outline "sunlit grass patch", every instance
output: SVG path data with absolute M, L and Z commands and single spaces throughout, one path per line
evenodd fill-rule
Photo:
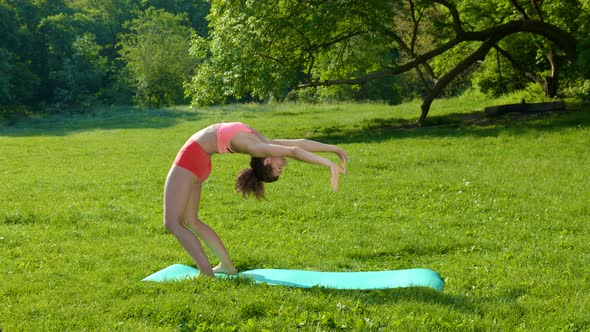
M 590 119 L 587 112 L 557 114 L 519 121 L 493 121 L 486 125 L 464 122 L 464 116 L 480 116 L 484 105 L 506 101 L 455 99 L 436 101 L 431 112 L 432 121 L 421 127 L 411 125 L 418 114 L 419 102 L 393 106 L 371 104 L 309 105 L 295 104 L 226 106 L 222 108 L 150 110 L 124 109 L 69 118 L 40 119 L 0 128 L 0 274 L 0 330 L 216 330 L 220 331 L 301 330 L 582 330 L 590 327 L 588 269 L 590 197 L 587 175 Z M 318 288 L 307 290 L 253 284 L 245 280 L 195 280 L 168 284 L 146 283 L 140 279 L 173 263 L 194 264 L 173 237 L 162 226 L 162 193 L 165 176 L 179 147 L 195 130 L 217 121 L 245 121 L 270 137 L 305 137 L 342 145 L 352 156 L 348 174 L 342 177 L 338 194 L 330 191 L 328 171 L 321 167 L 290 161 L 282 180 L 268 186 L 267 201 L 244 200 L 234 192 L 234 177 L 249 159 L 239 155 L 213 156 L 214 170 L 203 191 L 200 214 L 221 236 L 239 269 L 280 268 L 337 271 L 363 271 L 424 267 L 438 271 L 447 282 L 443 293 L 418 288 L 375 291 L 337 291 Z

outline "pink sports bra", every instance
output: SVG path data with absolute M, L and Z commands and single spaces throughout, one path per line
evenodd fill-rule
M 230 148 L 230 140 L 236 133 L 241 132 L 256 133 L 255 130 L 244 124 L 240 122 L 232 122 L 228 123 L 220 123 L 217 128 L 217 145 L 219 154 L 228 153 L 233 153 Z

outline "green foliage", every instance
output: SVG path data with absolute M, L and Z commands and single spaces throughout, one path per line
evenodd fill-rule
M 507 37 L 498 44 L 511 55 L 512 61 L 508 61 L 503 56 L 499 66 L 503 68 L 503 75 L 494 74 L 492 68 L 498 68 L 497 60 L 493 61 L 490 53 L 478 72 L 475 72 L 472 83 L 483 92 L 493 96 L 521 89 L 526 85 L 526 81 L 539 84 L 539 77 L 551 76 L 551 69 L 546 57 L 549 51 L 556 50 L 554 45 L 539 37 L 532 37 L 528 34 L 516 34 Z M 539 7 L 540 12 L 532 6 L 533 2 L 517 1 L 529 19 L 548 22 L 573 34 L 582 42 L 588 34 L 588 18 L 590 13 L 584 1 L 572 0 L 551 2 L 535 2 Z M 509 2 L 485 1 L 462 1 L 459 6 L 467 27 L 471 29 L 482 29 L 513 20 L 524 19 L 523 13 L 518 10 Z M 570 97 L 574 96 L 571 92 L 583 87 L 583 82 L 576 78 L 577 65 L 558 60 L 560 79 L 564 79 L 566 84 L 561 85 L 561 94 Z M 537 75 L 536 79 L 532 78 Z
M 269 16 L 264 7 L 255 2 L 238 1 L 230 3 L 213 2 L 210 17 L 210 38 L 206 40 L 200 37 L 193 41 L 193 53 L 200 63 L 187 91 L 196 104 L 209 104 L 223 102 L 233 99 L 251 98 L 263 100 L 273 97 L 280 98 L 292 83 L 290 78 L 298 72 L 292 69 L 298 66 L 298 57 L 287 53 L 293 51 L 290 36 L 293 32 L 286 29 L 276 29 L 277 16 Z
M 21 104 L 31 103 L 37 95 L 36 92 L 40 84 L 40 77 L 33 72 L 33 67 L 28 59 L 27 55 L 32 51 L 31 46 L 31 35 L 24 28 L 20 26 L 16 18 L 16 10 L 8 6 L 0 5 L 0 34 L 2 37 L 0 40 L 0 105 L 9 106 L 15 106 Z M 1 107 L 5 110 L 9 108 Z M 4 111 L 0 111 L 1 116 Z
M 475 42 L 463 42 L 429 62 L 435 73 L 436 77 L 439 77 L 447 73 L 460 63 L 465 57 L 465 55 L 474 52 L 482 44 Z M 444 93 L 447 97 L 459 95 L 472 86 L 476 81 L 473 80 L 474 73 L 472 73 L 480 68 L 470 68 L 469 70 L 464 72 L 461 76 L 454 80 L 447 88 Z
M 320 1 L 311 3 L 283 0 L 275 4 L 247 1 L 213 1 L 209 18 L 211 31 L 208 39 L 197 37 L 193 42 L 192 53 L 200 63 L 195 75 L 186 90 L 196 105 L 214 104 L 235 100 L 282 100 L 296 84 L 316 77 L 335 78 L 346 77 L 352 74 L 363 74 L 379 68 L 391 60 L 392 43 L 378 34 L 363 33 L 367 25 L 368 13 L 378 13 L 379 5 L 344 0 L 333 2 Z
M 576 100 L 590 100 L 590 35 L 587 39 L 581 40 L 578 46 L 578 54 L 579 52 L 578 60 L 574 65 L 567 68 L 566 78 L 564 81 L 562 93 L 564 97 Z
M 58 105 L 74 106 L 79 105 L 88 107 L 98 100 L 100 90 L 104 88 L 107 74 L 109 69 L 106 57 L 101 56 L 102 47 L 96 43 L 96 38 L 94 35 L 87 33 L 75 39 L 72 43 L 72 55 L 64 61 L 63 65 L 58 71 L 50 73 L 50 77 L 55 83 L 55 99 Z
M 581 41 L 578 47 L 579 55 L 577 63 L 579 67 L 581 75 L 586 78 L 590 78 L 590 35 L 589 37 Z
M 172 13 L 177 15 L 182 14 L 187 15 L 190 22 L 190 26 L 200 35 L 205 36 L 208 34 L 208 29 L 207 22 L 205 19 L 209 12 L 209 1 L 179 0 L 172 1 L 164 0 L 143 0 L 140 1 L 142 9 L 147 9 L 151 7 L 161 9 L 167 12 Z
M 405 98 L 423 95 L 444 75 L 454 68 L 482 44 L 477 42 L 464 42 L 440 54 L 420 68 L 421 75 L 405 74 L 405 80 L 375 80 L 371 83 L 351 81 L 370 74 L 399 66 L 450 41 L 455 35 L 451 13 L 444 5 L 427 2 L 405 2 L 317 1 L 309 3 L 287 0 L 274 3 L 245 1 L 213 1 L 209 17 L 211 33 L 208 38 L 198 37 L 193 41 L 193 55 L 199 62 L 199 68 L 191 81 L 186 86 L 187 95 L 191 96 L 194 105 L 218 104 L 234 101 L 258 101 L 281 100 L 287 96 L 289 100 L 323 101 L 332 100 L 387 100 L 393 103 Z M 491 75 L 492 62 L 488 60 L 480 66 L 466 70 L 445 89 L 443 96 L 457 95 L 474 85 L 492 96 L 524 88 L 529 80 L 548 87 L 544 93 L 553 96 L 553 90 L 546 83 L 558 82 L 558 78 L 551 75 L 548 59 L 557 49 L 546 39 L 523 33 L 509 36 L 499 43 L 510 57 L 500 61 L 506 75 Z M 462 28 L 468 31 L 486 31 L 505 23 L 524 19 L 548 22 L 580 38 L 586 36 L 583 28 L 588 12 L 579 0 L 569 0 L 565 3 L 538 3 L 539 12 L 531 3 L 490 1 L 456 1 Z M 300 91 L 301 85 L 311 86 L 311 91 Z M 566 68 L 563 60 L 557 58 L 557 66 Z M 352 86 L 333 87 L 333 85 L 356 84 Z M 411 96 L 399 94 L 411 90 Z M 421 82 L 422 87 L 417 89 L 417 82 Z M 316 87 L 324 83 L 327 87 Z
M 403 77 L 391 77 L 386 79 L 370 81 L 365 84 L 361 87 L 358 96 L 354 99 L 359 100 L 382 101 L 390 105 L 396 105 L 401 103 L 407 96 L 400 94 L 396 88 L 403 84 Z
M 511 92 L 520 90 L 526 87 L 528 83 L 523 78 L 520 72 L 513 67 L 509 62 L 496 51 L 492 51 L 481 64 L 477 71 L 472 79 L 473 86 L 490 97 L 496 97 Z
M 158 330 L 219 331 L 586 331 L 590 325 L 589 245 L 590 197 L 587 175 L 590 117 L 586 105 L 578 112 L 538 116 L 526 121 L 488 120 L 488 124 L 476 124 L 485 106 L 518 102 L 520 95 L 491 99 L 474 92 L 461 98 L 442 100 L 433 106 L 433 115 L 423 127 L 408 126 L 415 117 L 416 102 L 394 106 L 379 104 L 342 104 L 320 105 L 290 104 L 263 105 L 243 104 L 194 110 L 184 107 L 138 111 L 132 108 L 106 108 L 71 117 L 56 115 L 42 119 L 28 119 L 0 128 L 0 299 L 0 329 L 4 331 Z M 175 154 L 189 136 L 199 128 L 220 121 L 245 121 L 270 137 L 306 137 L 340 145 L 349 152 L 352 160 L 337 193 L 331 192 L 326 168 L 291 161 L 281 180 L 268 186 L 267 201 L 244 200 L 234 192 L 235 174 L 249 162 L 245 155 L 213 156 L 214 171 L 204 186 L 199 215 L 222 236 L 238 268 L 286 268 L 334 271 L 362 271 L 425 267 L 438 271 L 446 281 L 443 293 L 419 288 L 368 291 L 288 288 L 254 284 L 245 280 L 201 279 L 165 284 L 140 282 L 146 275 L 175 263 L 193 264 L 190 258 L 162 225 L 162 192 L 165 178 Z
M 306 91 L 299 90 L 297 85 L 363 77 L 371 73 L 392 69 L 451 40 L 454 35 L 450 13 L 441 3 L 426 1 L 368 1 L 349 0 L 304 2 L 292 0 L 270 2 L 240 1 L 88 0 L 65 1 L 27 0 L 0 0 L 0 105 L 4 108 L 57 111 L 97 104 L 132 103 L 131 97 L 144 104 L 170 104 L 192 102 L 197 105 L 243 101 L 308 100 L 318 102 L 340 100 L 384 100 L 392 103 L 424 96 L 439 78 L 472 51 L 477 43 L 460 45 L 440 55 L 421 68 L 421 76 L 413 69 L 394 79 L 382 78 L 357 84 L 316 88 Z M 503 93 L 498 87 L 503 86 L 509 91 L 523 86 L 524 77 L 545 77 L 551 74 L 546 55 L 556 47 L 544 39 L 525 34 L 503 39 L 499 45 L 527 67 L 516 70 L 503 70 L 512 86 L 494 80 L 493 65 L 488 59 L 478 68 L 471 68 L 449 85 L 443 95 L 455 95 L 472 86 L 480 87 L 491 94 Z M 590 30 L 590 9 L 586 0 L 537 1 L 543 20 L 572 33 L 580 42 L 580 62 L 575 65 L 566 64 L 557 51 L 562 96 L 584 96 L 588 70 L 586 46 Z M 466 31 L 481 31 L 525 16 L 537 21 L 540 17 L 530 1 L 462 1 L 454 1 Z M 175 36 L 162 41 L 144 31 L 139 39 L 133 25 L 148 25 L 146 12 L 159 10 L 179 19 L 162 18 Z M 139 56 L 139 44 L 156 42 L 174 64 L 163 67 L 141 64 L 157 53 Z M 193 33 L 192 46 L 184 40 Z M 517 2 L 524 13 L 515 7 Z M 189 49 L 193 56 L 185 56 Z M 89 51 L 80 50 L 88 45 Z
M 453 68 L 461 61 L 462 61 L 465 55 L 473 52 L 479 47 L 481 43 L 464 42 L 456 46 L 455 47 L 432 60 L 431 63 L 437 77 L 442 76 Z
M 121 40 L 119 44 L 122 58 L 125 62 L 133 85 L 136 90 L 137 101 L 141 104 L 152 106 L 168 105 L 182 103 L 184 98 L 183 82 L 191 76 L 194 65 L 194 61 L 188 56 L 189 40 L 194 31 L 185 25 L 186 15 L 174 15 L 163 10 L 150 7 L 137 18 L 128 23 L 127 27 L 130 32 L 121 36 Z
M 128 31 L 124 31 L 123 23 L 130 21 L 149 7 L 164 8 L 172 13 L 185 16 L 181 23 L 187 29 L 194 27 L 205 36 L 207 23 L 204 18 L 208 11 L 208 4 L 201 1 L 147 1 L 113 0 L 100 1 L 88 0 L 66 1 L 13 1 L 1 0 L 0 5 L 0 47 L 2 55 L 0 59 L 0 104 L 3 109 L 10 108 L 19 109 L 23 107 L 43 111 L 49 110 L 61 111 L 73 108 L 84 108 L 92 104 L 131 103 L 129 95 L 130 87 L 128 74 L 117 48 L 117 36 Z M 182 88 L 178 88 L 184 77 L 165 82 L 171 90 L 176 89 L 175 96 L 168 98 L 174 102 L 184 103 Z M 185 52 L 188 47 L 184 42 Z
M 5 49 L 0 47 L 0 104 L 9 104 L 13 99 L 11 83 L 13 68 L 12 62 L 11 60 L 12 54 Z
M 400 104 L 402 100 L 409 99 L 413 96 L 411 90 L 401 91 L 401 86 L 410 88 L 410 84 L 401 77 L 392 77 L 380 80 L 370 81 L 361 86 L 347 85 L 322 86 L 312 89 L 302 89 L 290 91 L 285 99 L 291 102 L 314 103 L 336 103 L 346 101 L 351 102 L 355 101 L 372 102 L 384 102 L 393 105 Z

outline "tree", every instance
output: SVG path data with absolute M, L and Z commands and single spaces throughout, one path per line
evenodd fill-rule
M 11 84 L 13 68 L 11 59 L 12 55 L 10 52 L 3 48 L 0 48 L 0 104 L 5 105 L 10 104 L 14 100 L 14 96 L 12 92 L 12 84 Z
M 18 19 L 19 13 L 19 8 L 11 6 L 0 0 L 0 37 L 0 105 L 10 106 L 15 105 L 30 104 L 35 100 L 39 92 L 40 80 L 39 74 L 35 73 L 35 67 L 30 57 L 35 54 L 34 46 L 34 38 L 33 34 L 26 30 Z
M 364 27 L 354 23 L 354 19 L 345 17 L 356 17 L 355 8 L 362 9 L 363 5 L 347 6 L 346 1 L 335 1 L 336 5 L 327 4 L 322 1 L 293 1 L 263 2 L 238 1 L 234 2 L 213 1 L 209 18 L 210 37 L 206 39 L 199 36 L 193 41 L 192 53 L 200 63 L 192 82 L 187 85 L 187 93 L 193 96 L 193 101 L 199 104 L 222 103 L 232 99 L 241 99 L 249 97 L 259 100 L 274 98 L 280 99 L 301 81 L 309 81 L 322 71 L 325 77 L 336 77 L 344 73 L 365 72 L 371 68 L 364 68 L 350 60 L 358 47 L 346 47 L 356 45 L 354 37 L 362 36 L 358 43 L 378 45 L 364 50 L 374 50 L 375 57 L 379 57 L 378 53 L 383 51 L 380 43 L 370 43 L 370 35 L 364 33 Z M 337 48 L 330 48 L 335 45 L 341 45 L 341 51 Z M 379 64 L 369 63 L 369 66 L 379 67 Z
M 514 0 L 498 10 L 477 8 L 466 0 L 391 0 L 387 1 L 323 0 L 308 1 L 284 0 L 274 2 L 241 0 L 229 2 L 213 0 L 209 17 L 211 33 L 208 39 L 200 38 L 194 41 L 193 53 L 200 62 L 199 68 L 188 89 L 195 103 L 221 102 L 250 95 L 260 99 L 272 97 L 281 99 L 291 89 L 339 85 L 364 85 L 368 82 L 395 76 L 414 69 L 423 83 L 425 92 L 419 123 L 426 119 L 432 103 L 450 83 L 474 65 L 483 61 L 491 50 L 495 50 L 505 57 L 503 41 L 512 36 L 523 34 L 532 36 L 551 48 L 543 49 L 547 55 L 557 62 L 562 58 L 575 62 L 577 55 L 577 39 L 571 31 L 547 20 L 521 15 L 528 10 Z M 482 6 L 492 6 L 496 1 L 484 1 Z M 512 12 L 521 13 L 519 18 L 507 14 Z M 538 8 L 542 2 L 533 0 Z M 397 51 L 401 56 L 390 56 Z
M 182 35 L 180 44 L 174 44 L 176 36 L 169 38 L 170 46 L 152 39 L 161 49 L 176 50 L 184 48 L 182 58 L 167 58 L 172 66 L 185 66 L 182 75 L 177 74 L 181 71 L 169 72 L 165 76 L 175 77 L 159 82 L 161 86 L 170 85 L 163 99 L 167 102 L 184 102 L 182 84 L 183 80 L 188 79 L 194 67 L 189 56 L 187 40 L 192 32 L 191 26 L 198 29 L 201 35 L 207 36 L 207 24 L 205 19 L 210 5 L 205 1 L 183 0 L 175 1 L 149 0 L 0 0 L 0 107 L 8 113 L 12 107 L 16 111 L 43 111 L 48 108 L 53 111 L 97 103 L 130 103 L 133 92 L 129 84 L 138 82 L 129 78 L 129 68 L 119 52 L 118 37 L 135 34 L 131 29 L 134 18 L 140 21 L 146 17 L 145 11 L 151 7 L 164 9 L 181 18 L 170 26 L 182 25 L 185 29 L 173 28 L 169 33 Z
M 538 84 L 542 87 L 546 97 L 551 98 L 555 97 L 558 92 L 560 74 L 566 61 L 560 56 L 555 44 L 548 39 L 528 34 L 511 34 L 494 46 L 495 54 L 502 57 L 502 61 L 497 57 L 490 59 L 486 59 L 488 63 L 494 62 L 501 72 L 501 63 L 511 67 L 521 74 L 521 77 Z M 497 13 L 492 17 L 498 22 L 504 23 L 513 20 L 535 20 L 549 23 L 566 31 L 575 32 L 579 37 L 585 34 L 578 29 L 578 23 L 583 19 L 580 14 L 582 10 L 582 4 L 576 0 L 564 0 L 557 2 L 545 2 L 537 0 L 522 2 L 513 0 L 504 3 L 486 2 L 465 2 L 462 9 L 469 14 L 463 16 L 471 15 L 475 18 L 466 17 L 468 21 L 473 23 L 478 28 L 484 28 L 492 24 L 484 13 L 490 11 Z
M 96 43 L 96 38 L 93 34 L 87 33 L 76 38 L 72 43 L 72 54 L 65 59 L 59 69 L 50 74 L 56 86 L 54 99 L 58 102 L 70 106 L 75 106 L 79 105 L 88 106 L 98 99 L 98 93 L 106 86 L 105 82 L 108 70 L 107 58 L 99 54 L 103 48 Z
M 203 1 L 187 0 L 177 0 L 173 1 L 165 0 L 143 0 L 141 3 L 143 10 L 152 7 L 165 10 L 165 11 L 176 15 L 181 14 L 187 15 L 189 23 L 195 31 L 200 35 L 205 36 L 208 32 L 207 22 L 205 18 L 209 12 L 209 4 L 207 0 Z
M 126 25 L 130 32 L 122 35 L 119 43 L 121 56 L 125 63 L 131 81 L 136 90 L 136 98 L 140 103 L 152 106 L 180 103 L 184 100 L 183 82 L 192 76 L 194 68 L 194 60 L 188 56 L 189 42 L 194 30 L 187 26 L 185 15 L 174 15 L 165 11 L 150 7 Z

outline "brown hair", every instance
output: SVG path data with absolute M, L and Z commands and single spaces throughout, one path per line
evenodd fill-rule
M 272 167 L 269 165 L 265 166 L 264 163 L 265 158 L 252 157 L 250 163 L 250 168 L 246 168 L 240 171 L 236 179 L 236 191 L 240 193 L 245 198 L 252 194 L 258 199 L 264 198 L 264 182 L 274 182 L 278 180 L 278 177 L 272 175 Z

